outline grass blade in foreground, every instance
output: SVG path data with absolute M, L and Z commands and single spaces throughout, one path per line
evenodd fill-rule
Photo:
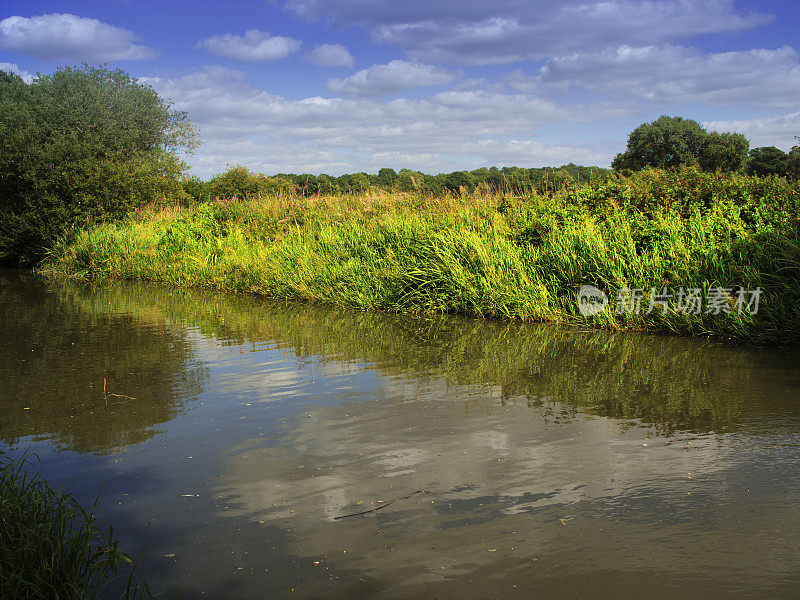
M 119 550 L 110 527 L 107 533 L 100 528 L 94 513 L 96 505 L 87 511 L 64 489 L 51 487 L 43 478 L 33 462 L 26 453 L 20 460 L 13 460 L 0 452 L 0 597 L 17 600 L 38 599 L 80 600 L 106 597 L 109 585 L 118 580 L 121 565 L 130 567 L 131 571 L 121 598 L 153 598 L 146 583 L 134 584 L 131 558 Z

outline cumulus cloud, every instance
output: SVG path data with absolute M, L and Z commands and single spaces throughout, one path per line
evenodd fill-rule
M 17 75 L 26 83 L 31 83 L 35 77 L 29 72 L 19 68 L 16 64 L 5 62 L 0 62 L 0 71 L 10 72 Z
M 775 50 L 761 49 L 710 54 L 704 54 L 694 49 L 671 45 L 638 47 L 622 46 L 592 53 L 575 53 L 550 59 L 535 77 L 527 77 L 517 70 L 508 79 L 509 86 L 516 91 L 543 91 L 554 88 L 566 91 L 572 88 L 583 89 L 613 97 L 634 97 L 655 103 L 668 104 L 696 102 L 714 105 L 795 106 L 800 88 L 800 58 L 795 50 L 787 46 Z
M 795 137 L 800 133 L 800 111 L 781 115 L 763 118 L 732 120 L 707 121 L 703 123 L 704 127 L 710 130 L 721 131 L 732 131 L 742 133 L 751 140 L 751 147 L 775 146 L 787 151 L 792 147 L 800 143 Z
M 61 61 L 87 61 L 94 62 L 155 59 L 157 55 L 156 51 L 148 47 L 133 43 L 137 38 L 134 33 L 128 30 L 112 26 L 95 19 L 81 17 L 70 14 L 46 14 L 29 18 L 18 16 L 11 16 L 0 21 L 0 49 L 25 54 L 46 60 Z
M 346 66 L 351 67 L 354 65 L 354 59 L 346 47 L 340 44 L 323 44 L 318 46 L 306 54 L 306 59 L 317 66 L 330 67 Z
M 623 114 L 618 105 L 560 107 L 550 101 L 530 94 L 495 93 L 484 90 L 456 90 L 439 93 L 424 99 L 394 99 L 386 102 L 367 98 L 333 98 L 313 97 L 293 101 L 251 86 L 242 72 L 220 67 L 210 67 L 178 79 L 151 78 L 147 80 L 163 97 L 172 99 L 202 130 L 206 144 L 190 160 L 198 174 L 205 176 L 221 171 L 230 162 L 242 163 L 262 172 L 326 172 L 334 174 L 370 170 L 389 165 L 438 172 L 497 164 L 539 166 L 568 163 L 607 164 L 617 148 L 584 144 L 548 144 L 536 139 L 536 127 L 555 121 L 589 121 Z
M 700 34 L 742 31 L 769 22 L 769 15 L 755 13 L 745 14 L 737 9 L 733 0 L 711 0 L 705 3 L 689 0 L 565 0 L 555 3 L 548 0 L 498 0 L 494 2 L 451 0 L 432 2 L 428 0 L 377 0 L 367 3 L 356 0 L 285 0 L 279 4 L 304 20 L 325 20 L 336 26 L 358 25 L 366 29 L 376 41 L 400 46 L 410 58 L 428 62 L 453 62 L 469 64 L 500 64 L 531 59 L 536 60 L 574 50 L 589 50 L 614 44 L 645 45 L 687 38 Z
M 330 79 L 325 85 L 332 91 L 347 96 L 360 96 L 367 97 L 380 96 L 392 94 L 416 87 L 448 84 L 455 79 L 455 75 L 442 68 L 430 65 L 400 60 L 395 60 L 383 65 L 374 65 L 370 68 L 359 71 L 345 79 Z
M 232 34 L 214 35 L 198 42 L 195 47 L 204 49 L 214 55 L 239 61 L 270 61 L 284 58 L 300 49 L 302 42 L 291 37 L 277 36 L 272 36 L 268 33 L 255 29 L 250 29 L 242 36 Z

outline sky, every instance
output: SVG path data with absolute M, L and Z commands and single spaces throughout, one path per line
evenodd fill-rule
M 644 0 L 491 0 L 248 0 L 237 2 L 126 0 L 88 0 L 72 2 L 4 0 L 0 9 L 0 69 L 14 71 L 27 80 L 80 62 L 124 69 L 187 113 L 200 132 L 203 145 L 187 159 L 193 173 L 205 178 L 238 164 L 264 174 L 377 172 L 382 167 L 437 173 L 491 166 L 541 167 L 570 163 L 608 166 L 634 128 L 663 114 L 695 119 L 709 130 L 744 132 L 753 147 L 776 146 L 788 152 L 800 134 L 800 3 L 795 0 Z

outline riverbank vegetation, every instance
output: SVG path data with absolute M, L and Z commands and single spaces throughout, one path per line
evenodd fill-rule
M 5 217 L 0 222 L 0 261 L 73 275 L 148 280 L 364 308 L 405 312 L 456 312 L 474 315 L 723 336 L 762 341 L 792 341 L 798 338 L 800 315 L 793 297 L 798 287 L 798 210 L 800 145 L 785 153 L 772 147 L 751 149 L 742 134 L 708 132 L 692 119 L 664 116 L 636 128 L 609 169 L 568 165 L 557 168 L 489 168 L 434 175 L 404 169 L 342 175 L 281 174 L 266 176 L 237 165 L 206 181 L 188 176 L 178 153 L 196 147 L 197 137 L 185 114 L 175 110 L 150 87 L 125 73 L 86 66 L 64 68 L 26 84 L 18 77 L 0 71 L 0 195 Z M 585 284 L 607 293 L 608 309 L 590 318 L 581 314 L 576 293 Z M 684 310 L 686 293 L 701 301 Z
M 151 203 L 120 221 L 81 231 L 72 243 L 56 246 L 45 265 L 50 272 L 162 282 L 371 309 L 407 312 L 452 312 L 483 316 L 732 337 L 757 341 L 793 342 L 800 334 L 800 308 L 794 298 L 800 282 L 800 187 L 785 178 L 702 171 L 693 166 L 667 170 L 646 169 L 600 182 L 569 185 L 549 194 L 502 194 L 483 189 L 456 194 L 390 193 L 303 196 L 294 194 L 217 199 L 190 207 Z M 716 311 L 676 312 L 673 300 L 648 312 L 647 292 L 699 288 L 706 300 L 716 288 L 727 295 Z M 609 307 L 596 316 L 580 315 L 577 293 L 583 284 L 595 285 L 609 296 Z M 616 312 L 614 305 L 618 293 L 626 288 L 645 290 L 641 310 Z M 740 290 L 763 290 L 757 312 L 735 310 L 735 294 Z
M 32 599 L 48 600 L 56 598 L 67 600 L 84 600 L 103 597 L 113 587 L 122 588 L 121 598 L 153 597 L 146 584 L 133 582 L 133 571 L 121 581 L 117 579 L 121 567 L 130 567 L 131 559 L 119 549 L 112 530 L 104 531 L 99 524 L 93 508 L 86 510 L 64 489 L 51 487 L 42 477 L 31 459 L 25 456 L 16 460 L 0 452 L 0 597 L 17 600 Z

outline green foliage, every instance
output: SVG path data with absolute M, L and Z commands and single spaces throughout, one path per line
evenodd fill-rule
M 684 166 L 698 166 L 707 171 L 740 171 L 745 165 L 748 153 L 749 143 L 742 134 L 707 132 L 696 121 L 679 117 L 662 116 L 653 122 L 640 125 L 629 136 L 626 151 L 616 156 L 612 163 L 613 170 L 629 170 L 634 171 L 649 167 L 666 169 Z
M 553 193 L 569 185 L 605 181 L 610 177 L 611 172 L 606 169 L 569 164 L 558 167 L 530 168 L 506 167 L 500 169 L 495 167 L 433 175 L 402 168 L 399 173 L 390 168 L 381 168 L 377 174 L 360 173 L 346 174 L 336 177 L 324 174 L 316 176 L 312 174 L 281 174 L 270 177 L 249 173 L 248 177 L 256 177 L 267 183 L 268 187 L 259 187 L 258 193 L 263 195 L 288 193 L 292 195 L 306 197 L 320 194 L 329 195 L 365 193 L 370 190 L 393 192 L 417 192 L 437 196 L 447 193 L 454 195 L 472 192 L 479 189 L 492 193 L 526 194 L 534 190 L 540 193 Z M 256 189 L 255 183 L 248 186 L 228 186 L 219 188 L 220 193 L 211 196 L 231 197 L 235 191 L 237 197 L 243 197 L 242 189 Z M 214 177 L 211 182 L 227 177 L 232 169 Z
M 394 169 L 388 168 L 383 168 L 379 170 L 377 175 L 377 179 L 381 186 L 388 189 L 393 189 L 394 185 L 398 178 L 398 175 Z
M 800 177 L 800 145 L 796 145 L 789 151 L 787 158 L 787 175 L 799 181 Z M 796 138 L 800 141 L 800 136 Z
M 444 182 L 444 187 L 451 192 L 460 193 L 462 190 L 467 191 L 473 191 L 475 188 L 475 179 L 469 172 L 463 171 L 459 171 L 448 174 Z
M 210 199 L 210 188 L 209 183 L 204 181 L 196 176 L 190 176 L 183 179 L 181 183 L 184 192 L 196 203 L 207 201 Z
M 0 259 L 21 264 L 35 264 L 59 236 L 88 223 L 121 217 L 134 206 L 155 198 L 171 197 L 178 200 L 184 195 L 178 179 L 186 166 L 176 157 L 176 150 L 196 146 L 196 136 L 184 113 L 175 111 L 150 87 L 137 81 L 124 71 L 83 66 L 78 68 L 64 67 L 49 75 L 40 76 L 30 84 L 5 73 L 0 80 L 0 202 L 5 216 L 0 225 Z
M 282 177 L 267 177 L 253 172 L 246 167 L 239 165 L 230 167 L 225 171 L 209 180 L 204 191 L 206 195 L 204 199 L 213 198 L 244 198 L 291 193 L 294 186 L 292 182 Z
M 92 510 L 86 510 L 65 490 L 52 488 L 42 477 L 26 457 L 16 461 L 0 453 L 0 597 L 18 600 L 47 600 L 55 598 L 67 600 L 84 600 L 101 597 L 118 574 L 120 565 L 131 564 L 131 559 L 119 550 L 111 529 L 107 533 L 100 529 Z M 126 589 L 123 593 L 123 598 L 154 597 L 145 584 L 132 585 L 132 571 Z
M 800 284 L 800 187 L 786 179 L 703 172 L 696 168 L 644 170 L 591 184 L 572 183 L 554 192 L 516 197 L 505 194 L 444 195 L 440 197 L 384 195 L 261 199 L 209 204 L 171 219 L 144 217 L 123 228 L 104 227 L 83 232 L 72 246 L 64 247 L 49 266 L 51 270 L 100 277 L 143 279 L 348 306 L 407 312 L 451 312 L 528 320 L 590 324 L 599 327 L 650 329 L 696 335 L 717 335 L 765 341 L 788 341 L 800 338 L 800 307 L 792 301 Z M 765 290 L 758 314 L 719 313 L 617 314 L 611 310 L 588 322 L 577 313 L 576 291 L 584 282 L 599 286 L 613 299 L 621 288 L 702 288 L 721 287 Z
M 699 158 L 699 166 L 705 171 L 713 172 L 718 171 L 741 172 L 747 163 L 749 142 L 741 133 L 725 133 L 709 132 L 704 139 Z
M 612 167 L 616 170 L 624 169 L 639 170 L 646 167 L 665 168 L 697 164 L 706 132 L 696 121 L 679 117 L 662 116 L 654 122 L 642 124 L 629 135 L 626 152 L 617 155 L 612 163 Z
M 259 180 L 257 176 L 244 166 L 237 165 L 229 168 L 224 172 L 212 178 L 208 183 L 208 191 L 211 197 L 230 198 L 235 196 L 242 197 L 246 197 L 258 193 L 259 184 Z
M 795 180 L 800 179 L 800 145 L 796 145 L 787 153 L 776 147 L 765 147 L 753 149 L 750 153 L 750 158 L 747 165 L 747 172 L 750 174 L 763 177 L 768 176 L 779 176 L 788 177 Z M 800 136 L 795 138 L 800 140 Z
M 788 160 L 788 154 L 776 147 L 765 147 L 755 148 L 750 151 L 750 159 L 747 165 L 747 173 L 761 177 L 773 175 L 785 176 L 787 172 Z

